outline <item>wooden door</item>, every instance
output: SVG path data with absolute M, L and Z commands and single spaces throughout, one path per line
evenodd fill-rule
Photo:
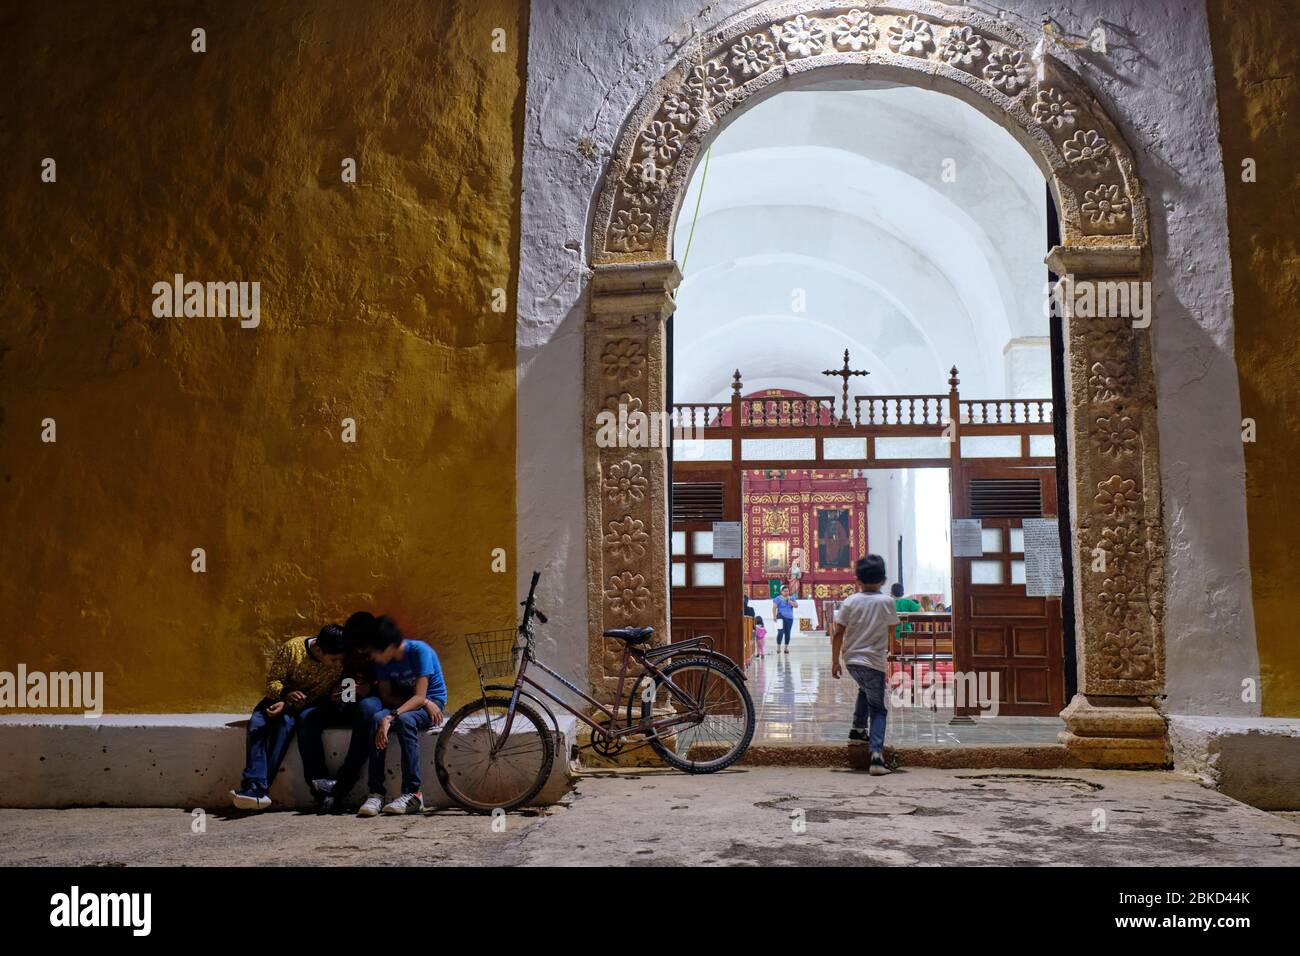
M 1012 716 L 1057 716 L 1064 706 L 1061 598 L 1032 596 L 1026 594 L 1021 523 L 1024 517 L 1057 517 L 1055 468 L 994 468 L 964 461 L 958 480 L 954 481 L 953 517 L 981 519 L 985 552 L 979 557 L 954 557 L 954 669 L 961 674 L 997 675 L 998 714 Z M 968 700 L 955 710 L 958 716 L 981 712 Z
M 740 521 L 740 488 L 736 475 L 729 466 L 718 470 L 675 469 L 672 488 L 670 633 L 673 642 L 704 635 L 714 637 L 714 647 L 741 665 L 745 664 L 741 558 L 725 559 L 714 557 L 712 543 L 714 521 Z

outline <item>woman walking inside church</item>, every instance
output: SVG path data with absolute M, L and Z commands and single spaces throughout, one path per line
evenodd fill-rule
M 798 601 L 790 596 L 790 590 L 788 586 L 782 586 L 779 593 L 773 600 L 774 616 L 779 623 L 780 630 L 778 632 L 776 653 L 781 655 L 783 645 L 785 654 L 789 655 L 789 646 L 794 615 L 794 610 L 798 605 Z

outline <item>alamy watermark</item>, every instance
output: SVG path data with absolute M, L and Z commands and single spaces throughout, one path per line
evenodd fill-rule
M 1106 280 L 1076 280 L 1072 274 L 1065 274 L 1057 283 L 1048 283 L 1045 289 L 1046 296 L 1045 309 L 1047 317 L 1074 318 L 1119 318 L 1130 319 L 1133 328 L 1142 329 L 1150 327 L 1153 308 L 1152 284 L 1148 281 Z
M 177 318 L 184 317 L 215 318 L 238 317 L 242 328 L 255 328 L 260 325 L 261 315 L 260 308 L 261 290 L 259 281 L 237 281 L 213 282 L 185 281 L 183 274 L 177 273 L 170 282 L 162 280 L 151 286 L 154 297 L 152 312 L 156 318 Z
M 890 678 L 890 709 L 979 709 L 981 716 L 996 717 L 999 711 L 1000 675 L 998 671 L 984 671 L 926 672 L 922 679 L 914 679 L 908 671 L 896 671 Z
M 596 415 L 596 445 L 601 448 L 642 448 L 667 447 L 672 443 L 692 441 L 702 436 L 704 425 L 695 425 L 693 417 L 684 423 L 674 421 L 674 416 L 669 411 L 647 412 L 641 410 L 640 400 L 626 396 L 627 400 L 611 405 Z
M 29 671 L 25 663 L 19 663 L 16 672 L 0 671 L 0 709 L 29 709 L 82 710 L 86 718 L 99 718 L 103 712 L 103 672 L 55 672 Z

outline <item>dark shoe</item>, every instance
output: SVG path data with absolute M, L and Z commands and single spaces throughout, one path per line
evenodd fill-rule
M 851 729 L 849 733 L 849 740 L 853 742 L 867 742 L 869 739 L 869 733 L 867 730 Z

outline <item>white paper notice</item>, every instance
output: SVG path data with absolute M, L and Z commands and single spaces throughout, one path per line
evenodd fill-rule
M 739 558 L 743 557 L 742 544 L 742 523 L 738 521 L 732 522 L 713 522 L 713 557 L 722 559 Z
M 1026 518 L 1021 520 L 1024 534 L 1025 576 L 1026 595 L 1031 596 L 1061 596 L 1064 584 L 1058 522 L 1057 518 Z
M 982 535 L 982 521 L 978 519 L 952 519 L 951 541 L 953 557 L 978 557 L 983 554 Z

